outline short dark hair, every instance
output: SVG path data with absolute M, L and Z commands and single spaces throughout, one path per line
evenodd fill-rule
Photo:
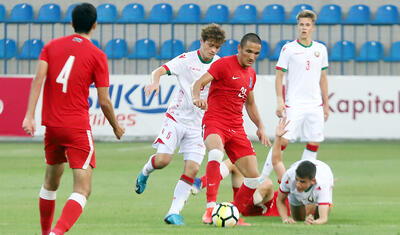
M 201 37 L 204 42 L 208 40 L 211 41 L 212 41 L 217 44 L 221 44 L 222 45 L 225 41 L 225 31 L 217 24 L 213 23 L 209 25 L 202 29 L 201 36 Z
M 89 33 L 95 23 L 97 19 L 97 13 L 96 9 L 92 4 L 88 3 L 83 3 L 74 7 L 73 11 L 72 12 L 72 22 L 74 29 L 75 33 L 85 33 L 85 34 Z
M 301 178 L 304 179 L 304 178 L 308 178 L 311 180 L 315 178 L 316 172 L 316 167 L 312 162 L 308 161 L 302 161 L 298 166 L 296 170 L 296 175 Z
M 261 44 L 261 40 L 259 36 L 257 34 L 253 33 L 247 33 L 247 34 L 243 36 L 240 42 L 240 47 L 242 48 L 246 45 L 248 41 L 262 45 Z

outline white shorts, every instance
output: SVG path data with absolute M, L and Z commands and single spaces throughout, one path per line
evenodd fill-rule
M 282 137 L 289 140 L 292 142 L 296 141 L 299 135 L 302 142 L 322 142 L 324 139 L 323 130 L 324 132 L 324 115 L 322 106 L 318 106 L 314 107 L 286 107 L 286 114 L 287 120 L 291 120 L 287 127 L 288 132 Z
M 191 160 L 201 165 L 205 154 L 206 148 L 203 141 L 201 129 L 194 129 L 180 124 L 170 118 L 166 117 L 163 122 L 162 128 L 158 136 L 154 142 L 153 147 L 157 149 L 157 153 L 173 154 L 178 146 L 180 146 L 179 154 L 181 152 L 184 156 L 184 160 Z

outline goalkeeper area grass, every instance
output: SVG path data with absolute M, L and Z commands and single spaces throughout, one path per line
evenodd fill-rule
M 164 169 L 153 172 L 148 181 L 147 187 L 143 194 L 139 195 L 134 192 L 136 178 L 149 156 L 155 152 L 150 142 L 137 143 L 131 142 L 112 143 L 100 142 L 95 143 L 97 168 L 93 172 L 92 193 L 80 218 L 67 234 L 111 234 L 231 234 L 395 234 L 400 235 L 400 141 L 357 141 L 335 142 L 331 141 L 322 143 L 318 152 L 318 159 L 328 163 L 332 169 L 336 181 L 333 193 L 333 207 L 327 225 L 306 225 L 300 221 L 294 225 L 282 224 L 280 217 L 245 217 L 247 223 L 251 223 L 252 227 L 219 228 L 209 225 L 202 224 L 201 217 L 205 210 L 205 190 L 198 195 L 190 196 L 181 214 L 185 217 L 186 226 L 173 226 L 165 224 L 163 220 L 170 207 L 175 186 L 183 170 L 182 155 L 175 154 L 171 164 Z M 43 142 L 0 142 L 0 180 L 1 184 L 0 203 L 0 234 L 41 234 L 38 204 L 39 191 L 43 181 L 45 168 Z M 72 172 L 66 164 L 60 187 L 57 192 L 56 208 L 53 226 L 59 217 L 64 204 L 72 192 Z M 293 162 L 300 160 L 305 144 L 295 143 L 288 146 L 283 155 L 285 165 L 287 169 Z M 232 192 L 230 175 L 221 182 L 217 202 L 232 201 Z M 254 142 L 254 146 L 258 159 L 260 173 L 269 149 Z M 204 175 L 207 160 L 205 157 L 198 176 Z M 277 190 L 278 186 L 274 172 L 271 176 Z

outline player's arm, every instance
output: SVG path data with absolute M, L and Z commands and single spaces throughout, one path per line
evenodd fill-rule
M 97 87 L 97 91 L 99 100 L 99 103 L 103 113 L 112 127 L 115 135 L 119 140 L 125 132 L 125 128 L 121 127 L 116 119 L 112 103 L 110 99 L 109 92 L 109 88 L 107 87 Z
M 287 133 L 287 132 L 286 128 L 289 122 L 290 121 L 286 121 L 286 116 L 285 118 L 281 118 L 278 123 L 276 130 L 274 143 L 272 149 L 272 160 L 271 160 L 275 171 L 279 182 L 281 181 L 282 177 L 286 171 L 285 167 L 282 161 L 282 153 L 281 149 L 282 143 L 281 145 L 282 140 L 282 136 Z
M 282 70 L 277 70 L 275 84 L 275 89 L 277 97 L 277 106 L 276 115 L 281 118 L 283 116 L 286 109 L 285 104 L 283 97 L 283 83 L 284 71 Z
M 35 114 L 35 111 L 38 99 L 40 95 L 41 90 L 44 79 L 47 73 L 48 68 L 48 64 L 47 62 L 43 60 L 39 60 L 39 61 L 36 74 L 31 84 L 31 88 L 30 93 L 27 110 L 22 126 L 25 132 L 30 135 L 33 136 L 36 129 L 36 126 L 34 118 Z
M 192 94 L 193 104 L 198 107 L 204 110 L 208 109 L 207 108 L 207 101 L 202 99 L 200 99 L 200 91 L 209 83 L 214 79 L 212 75 L 208 72 L 205 73 L 205 74 L 201 76 L 198 80 L 193 83 L 191 88 Z
M 326 70 L 325 68 L 321 73 L 320 84 L 321 93 L 323 102 L 324 118 L 325 121 L 327 121 L 329 117 L 329 107 L 328 88 L 328 82 Z
M 249 116 L 253 123 L 257 126 L 258 130 L 257 131 L 257 135 L 261 143 L 265 146 L 271 146 L 271 143 L 267 135 L 263 124 L 258 110 L 257 106 L 255 102 L 254 93 L 253 91 L 249 91 L 245 104 L 246 110 Z
M 312 215 L 309 215 L 306 219 L 305 223 L 308 224 L 326 224 L 328 221 L 328 217 L 330 209 L 330 206 L 328 205 L 320 205 L 319 204 L 318 209 L 319 218 L 315 220 L 314 219 Z
M 276 201 L 276 205 L 279 213 L 281 217 L 283 223 L 288 223 L 293 224 L 297 222 L 293 219 L 293 218 L 288 215 L 285 201 L 287 197 L 287 194 L 282 192 L 281 189 L 278 193 L 278 195 Z
M 145 92 L 146 96 L 150 96 L 155 90 L 155 95 L 158 95 L 159 91 L 159 85 L 160 77 L 163 75 L 167 74 L 167 70 L 162 66 L 160 66 L 160 67 L 152 71 L 151 76 L 151 84 L 145 86 Z

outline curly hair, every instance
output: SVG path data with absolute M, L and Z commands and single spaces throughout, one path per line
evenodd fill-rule
M 225 41 L 225 31 L 217 24 L 213 23 L 202 29 L 201 36 L 201 37 L 204 42 L 207 41 L 212 41 L 216 43 L 217 44 L 223 44 Z

